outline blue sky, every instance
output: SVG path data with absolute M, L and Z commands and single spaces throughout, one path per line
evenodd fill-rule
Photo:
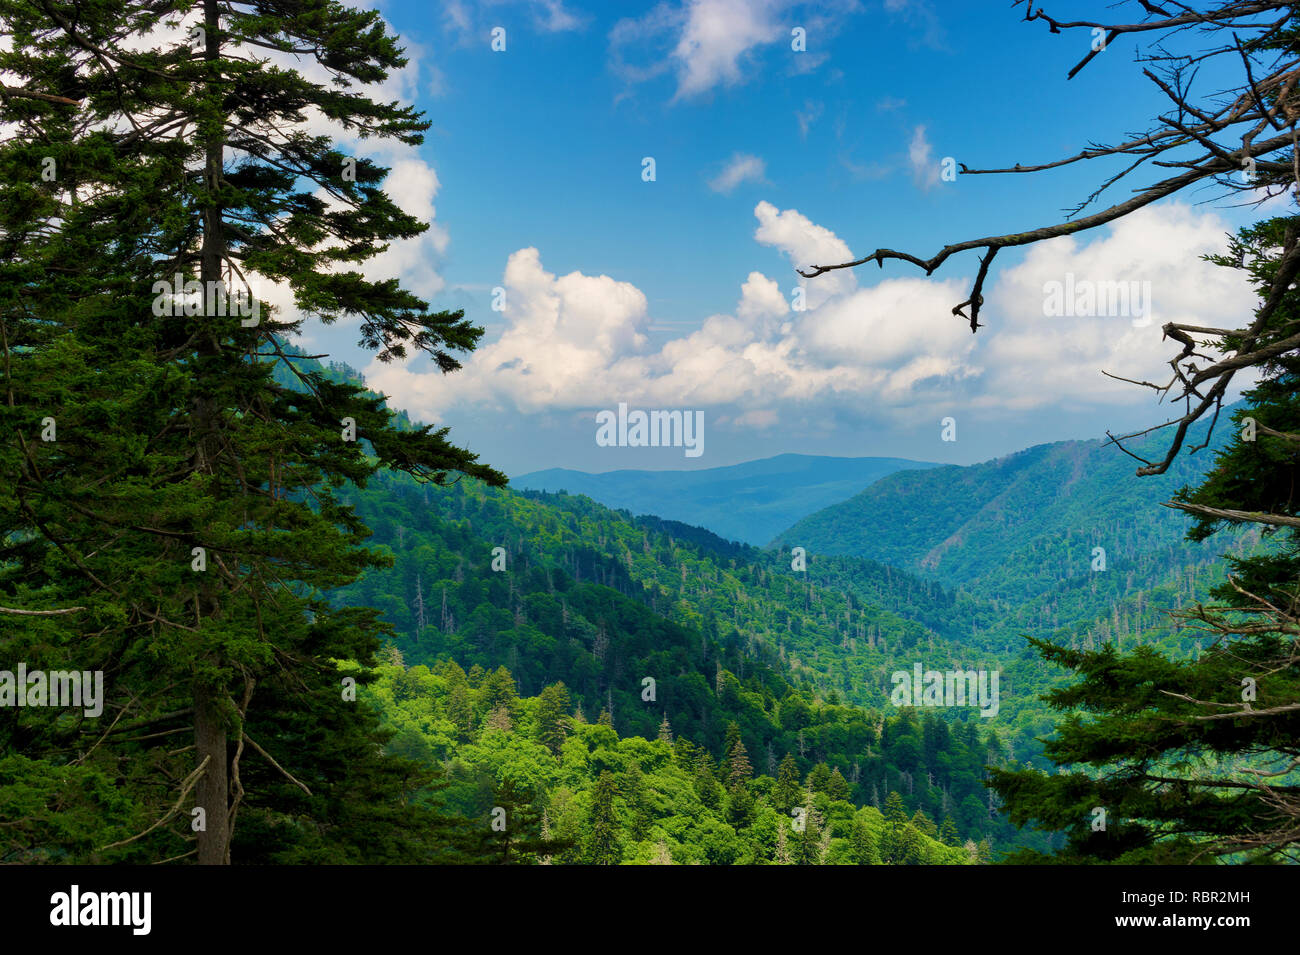
M 441 377 L 421 359 L 399 367 L 373 365 L 349 326 L 310 327 L 305 342 L 363 369 L 372 384 L 419 419 L 450 425 L 456 438 L 511 475 L 557 465 L 582 469 L 714 467 L 784 452 L 895 456 L 966 464 L 1048 441 L 1148 425 L 1164 418 L 1148 391 L 1110 381 L 1100 370 L 1153 379 L 1169 356 L 1158 326 L 1170 318 L 1218 324 L 1252 305 L 1243 283 L 1196 258 L 1222 244 L 1224 232 L 1259 217 L 1206 190 L 1161 205 L 1119 226 L 1000 256 L 986 289 L 985 326 L 976 336 L 948 310 L 966 297 L 977 264 L 973 252 L 954 259 L 929 278 L 902 262 L 800 281 L 794 267 L 882 246 L 929 256 L 947 242 L 1047 225 L 1117 168 L 1092 162 L 1033 176 L 939 176 L 944 157 L 983 168 L 1053 160 L 1147 127 L 1164 98 L 1141 74 L 1132 39 L 1117 41 L 1072 81 L 1065 74 L 1087 51 L 1087 33 L 1050 34 L 1009 4 L 899 0 L 794 4 L 773 0 L 597 4 L 576 0 L 432 3 L 387 0 L 378 7 L 408 48 L 411 63 L 384 91 L 414 102 L 433 124 L 423 147 L 409 151 L 356 143 L 394 168 L 389 190 L 400 203 L 434 223 L 428 236 L 375 262 L 376 273 L 397 274 L 440 308 L 462 308 L 487 334 L 463 371 Z M 595 440 L 598 410 L 629 407 L 704 412 L 704 454 L 687 458 L 680 448 L 601 447 Z M 1114 314 L 1073 319 L 1044 315 L 1044 285 L 1069 273 L 1083 281 L 1148 283 L 1153 320 L 1145 328 Z M 1053 15 L 1097 14 L 1099 4 L 1064 4 Z M 957 420 L 957 441 L 940 441 L 942 417 Z M 790 309 L 797 285 L 805 286 L 807 310 Z M 1231 79 L 1205 74 L 1197 87 L 1208 91 Z M 791 49 L 795 27 L 805 30 L 805 50 Z M 654 158 L 655 181 L 643 179 L 644 158 Z M 495 28 L 504 29 L 505 50 L 492 50 Z M 503 311 L 492 308 L 496 288 L 505 290 Z

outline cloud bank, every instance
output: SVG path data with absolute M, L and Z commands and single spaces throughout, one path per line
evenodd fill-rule
M 1160 330 L 1166 320 L 1218 326 L 1224 315 L 1249 315 L 1255 297 L 1239 273 L 1203 262 L 1199 255 L 1224 248 L 1227 225 L 1215 215 L 1175 203 L 1138 212 L 1087 239 L 1061 238 L 1030 248 L 1019 263 L 994 273 L 985 290 L 984 323 L 977 336 L 950 309 L 969 295 L 974 259 L 942 277 L 907 274 L 899 264 L 884 272 L 842 269 L 808 281 L 790 272 L 778 279 L 753 270 L 740 283 L 734 310 L 705 317 L 695 331 L 652 343 L 647 297 L 634 285 L 611 276 L 548 272 L 539 248 L 522 248 L 510 255 L 502 276 L 506 297 L 496 336 L 467 359 L 462 371 L 443 377 L 421 359 L 367 368 L 368 381 L 418 417 L 434 421 L 451 408 L 480 408 L 517 413 L 584 412 L 625 402 L 642 407 L 709 408 L 731 428 L 761 430 L 844 410 L 882 421 L 928 408 L 941 415 L 958 406 L 1008 412 L 1150 402 L 1149 390 L 1104 378 L 1100 371 L 1157 381 L 1172 353 Z M 760 201 L 754 208 L 756 244 L 779 250 L 793 268 L 850 260 L 853 254 L 844 239 L 798 212 Z M 1073 282 L 1147 282 L 1152 313 L 1144 326 L 1125 315 L 1052 317 L 1045 306 L 1046 288 L 1070 274 Z

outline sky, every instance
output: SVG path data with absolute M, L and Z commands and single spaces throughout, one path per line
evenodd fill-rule
M 1037 174 L 943 176 L 946 159 L 988 169 L 1051 161 L 1146 128 L 1168 101 L 1142 74 L 1132 38 L 1118 39 L 1072 81 L 1065 74 L 1088 50 L 1088 33 L 1052 34 L 1011 5 L 935 0 L 673 0 L 609 4 L 583 0 L 385 0 L 375 5 L 405 46 L 409 62 L 379 92 L 418 106 L 432 125 L 421 147 L 342 141 L 391 167 L 388 192 L 432 227 L 419 239 L 396 244 L 367 267 L 368 274 L 398 277 L 437 309 L 462 309 L 486 333 L 461 370 L 444 376 L 425 358 L 382 365 L 357 344 L 357 326 L 307 324 L 301 344 L 359 367 L 373 387 L 418 420 L 452 427 L 452 438 L 510 475 L 557 466 L 588 470 L 716 467 L 787 452 L 974 463 L 1042 443 L 1147 427 L 1170 416 L 1149 390 L 1103 376 L 1163 381 L 1172 353 L 1159 328 L 1170 319 L 1217 326 L 1249 316 L 1254 298 L 1239 274 L 1200 260 L 1261 214 L 1210 188 L 1166 200 L 1107 227 L 1000 254 L 987 280 L 979 333 L 950 311 L 967 297 L 978 263 L 974 251 L 954 257 L 931 276 L 902 261 L 801 279 L 795 268 L 844 261 L 884 246 L 928 257 L 947 243 L 1055 223 L 1119 167 L 1100 160 Z M 598 416 L 622 405 L 630 411 L 681 411 L 704 429 L 699 448 L 611 446 L 598 438 Z M 1118 281 L 1133 293 L 1128 314 L 1055 315 L 1050 291 Z M 1159 174 L 1143 172 L 1101 195 L 1107 205 Z M 1061 3 L 1053 16 L 1099 15 L 1102 4 Z M 1236 79 L 1205 69 L 1195 88 L 1208 92 Z

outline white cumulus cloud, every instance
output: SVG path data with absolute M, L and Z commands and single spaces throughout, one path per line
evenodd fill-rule
M 1202 253 L 1223 247 L 1226 225 L 1216 215 L 1174 203 L 1136 213 L 1085 240 L 1077 237 L 1043 243 L 989 278 L 978 336 L 951 309 L 969 295 L 971 278 L 953 265 L 943 278 L 889 270 L 871 286 L 859 286 L 856 270 L 840 270 L 801 282 L 805 308 L 797 309 L 778 279 L 753 270 L 741 282 L 733 311 L 707 316 L 695 330 L 652 345 L 646 295 L 628 282 L 574 271 L 560 277 L 544 268 L 537 248 L 524 248 L 509 256 L 502 281 L 508 297 L 499 334 L 468 358 L 462 371 L 443 377 L 420 359 L 368 368 L 370 383 L 427 421 L 454 407 L 482 407 L 528 414 L 612 407 L 622 400 L 641 407 L 710 409 L 713 419 L 733 430 L 801 427 L 841 412 L 883 420 L 962 406 L 1004 412 L 1054 406 L 1069 408 L 1150 401 L 1150 390 L 1115 382 L 1110 389 L 1100 370 L 1154 381 L 1172 353 L 1158 326 L 1170 319 L 1215 326 L 1227 315 L 1247 316 L 1254 297 L 1241 275 L 1199 260 Z M 1153 314 L 1149 325 L 1136 328 L 1130 318 L 1099 315 L 1065 318 L 1045 315 L 1044 286 L 1071 271 L 1080 280 L 1149 282 Z M 778 249 L 794 267 L 851 260 L 848 243 L 797 211 L 759 202 L 754 209 L 756 243 Z

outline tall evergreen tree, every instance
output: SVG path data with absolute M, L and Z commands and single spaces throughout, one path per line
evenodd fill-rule
M 825 792 L 832 800 L 841 801 L 847 801 L 850 797 L 850 788 L 848 782 L 839 769 L 835 768 L 832 772 L 827 782 Z
M 536 715 L 537 739 L 555 755 L 559 755 L 566 736 L 566 728 L 570 706 L 570 696 L 564 684 L 562 682 L 545 687 L 539 695 Z
M 780 763 L 773 795 L 775 805 L 783 811 L 787 811 L 797 803 L 801 794 L 797 765 L 792 754 L 787 753 L 783 758 Z
M 918 807 L 911 818 L 910 824 L 916 831 L 925 835 L 932 839 L 937 839 L 939 835 L 939 831 L 932 820 Z
M 746 784 L 753 776 L 753 770 L 744 743 L 740 737 L 738 725 L 732 721 L 728 734 L 727 759 L 727 780 L 729 787 Z
M 628 828 L 628 834 L 633 841 L 640 842 L 648 837 L 652 820 L 651 808 L 646 795 L 644 773 L 638 763 L 633 762 L 623 776 L 623 785 L 622 789 L 625 802 L 631 812 L 631 822 Z
M 326 116 L 351 134 L 417 145 L 427 124 L 411 109 L 375 100 L 366 88 L 406 62 L 378 15 L 326 0 L 99 4 L 38 0 L 1 0 L 0 15 L 15 41 L 0 52 L 0 69 L 30 96 L 0 98 L 8 132 L 0 147 L 4 292 L 0 294 L 4 383 L 0 591 L 8 608 L 60 611 L 22 619 L 5 653 L 106 672 L 104 721 L 5 720 L 3 743 L 52 772 L 70 763 L 69 789 L 84 792 L 94 778 L 109 779 L 122 796 L 107 826 L 116 837 L 88 859 L 232 861 L 238 821 L 282 840 L 280 859 L 430 858 L 427 840 L 396 835 L 420 816 L 410 795 L 423 786 L 415 764 L 379 756 L 376 720 L 354 694 L 387 629 L 372 610 L 334 608 L 324 594 L 387 560 L 362 546 L 367 533 L 345 501 L 345 489 L 386 468 L 441 482 L 454 470 L 497 484 L 505 479 L 430 427 L 401 429 L 381 399 L 358 386 L 298 372 L 280 344 L 309 318 L 358 320 L 362 343 L 385 361 L 423 351 L 446 373 L 482 334 L 459 313 L 434 312 L 393 279 L 370 280 L 355 268 L 388 246 L 428 228 L 399 209 L 381 189 L 386 170 L 303 128 L 307 113 Z M 297 315 L 276 318 L 251 285 L 255 277 L 291 290 Z M 312 57 L 330 77 L 322 83 L 284 65 L 290 55 Z M 298 386 L 277 384 L 273 364 L 289 366 Z M 174 734 L 188 725 L 194 745 L 177 748 Z
M 849 839 L 854 862 L 860 865 L 871 865 L 879 862 L 879 857 L 876 842 L 866 824 L 860 819 L 855 816 L 850 826 Z
M 802 808 L 803 828 L 795 833 L 792 849 L 792 862 L 797 865 L 820 865 L 824 860 L 823 834 L 822 829 L 824 821 L 822 815 L 816 807 L 813 794 L 808 791 Z
M 615 798 L 618 794 L 615 778 L 609 771 L 602 771 L 592 795 L 585 858 L 585 863 L 593 865 L 617 865 L 622 859 L 622 847 L 620 837 L 620 826 L 615 805 Z
M 886 797 L 883 813 L 885 823 L 880 842 L 879 852 L 882 863 L 896 865 L 905 864 L 908 850 L 908 839 L 906 833 L 908 826 L 904 803 L 900 794 L 891 790 Z
M 665 712 L 659 728 L 657 740 L 671 744 L 673 743 L 673 735 L 671 725 Z
M 706 751 L 702 751 L 699 756 L 694 775 L 694 783 L 697 794 L 704 805 L 712 809 L 716 809 L 721 805 L 722 797 L 722 789 L 717 779 L 712 756 Z

